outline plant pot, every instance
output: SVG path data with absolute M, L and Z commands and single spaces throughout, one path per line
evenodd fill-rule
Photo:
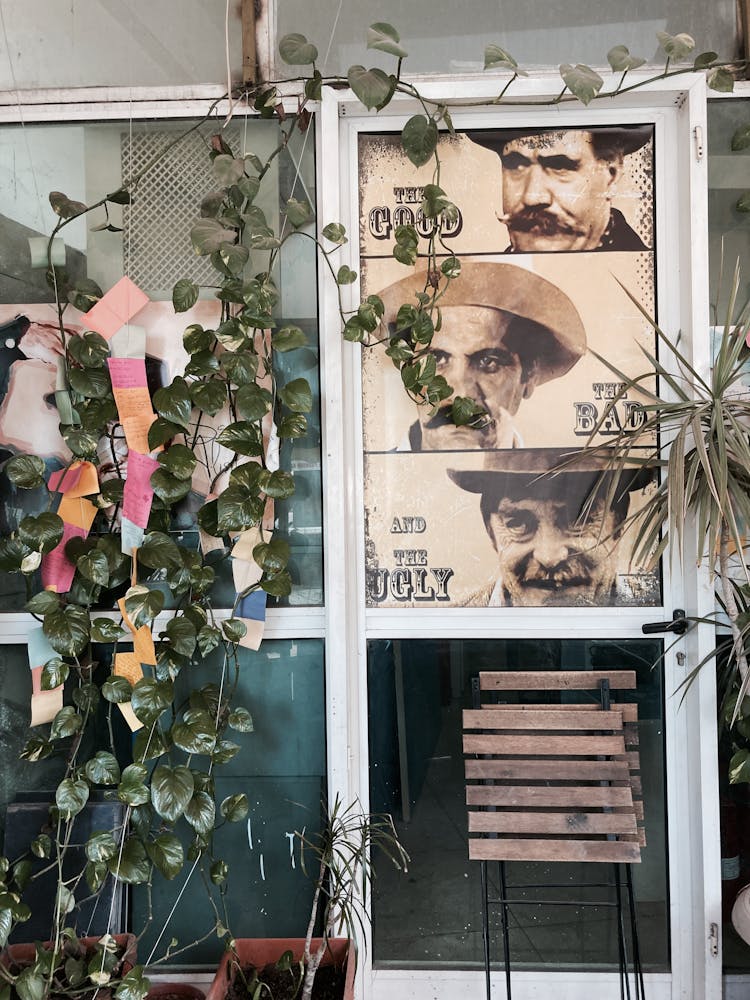
M 267 965 L 276 962 L 285 951 L 291 950 L 295 961 L 299 961 L 304 951 L 305 940 L 300 938 L 291 939 L 235 939 L 235 950 L 241 966 L 252 966 L 260 970 Z M 342 1000 L 354 1000 L 354 981 L 356 962 L 348 960 L 353 953 L 353 944 L 348 938 L 331 938 L 328 943 L 328 948 L 321 962 L 321 967 L 337 964 L 346 965 L 346 975 Z M 219 965 L 216 975 L 206 996 L 206 1000 L 225 1000 L 229 983 L 232 953 L 225 952 Z M 321 938 L 312 938 L 312 951 L 319 946 Z
M 7 966 L 12 964 L 21 968 L 32 964 L 36 956 L 36 945 L 32 943 L 7 944 L 0 958 L 3 964 Z M 132 969 L 137 960 L 137 941 L 134 934 L 125 933 L 113 935 L 122 955 L 122 965 L 121 974 L 124 975 Z M 99 940 L 100 936 L 78 938 L 87 952 L 92 951 Z M 46 949 L 51 949 L 52 942 L 48 941 L 43 944 Z
M 171 983 L 164 982 L 152 985 L 147 994 L 146 1000 L 205 1000 L 205 993 L 199 988 L 188 983 L 180 982 Z

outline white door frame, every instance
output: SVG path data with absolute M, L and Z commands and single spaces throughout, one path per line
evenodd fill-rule
M 320 270 L 323 417 L 325 473 L 326 609 L 329 755 L 331 792 L 368 800 L 366 645 L 367 638 L 472 638 L 514 635 L 614 637 L 607 610 L 568 609 L 541 617 L 532 609 L 470 609 L 390 611 L 364 608 L 364 550 L 359 346 L 342 342 L 338 312 L 338 290 L 323 266 Z M 722 927 L 716 741 L 715 683 L 709 666 L 683 694 L 673 695 L 694 666 L 714 647 L 711 627 L 698 626 L 671 648 L 665 660 L 672 974 L 647 976 L 647 996 L 661 1000 L 719 1000 L 721 993 L 721 956 L 713 953 L 711 926 Z M 659 234 L 658 298 L 660 320 L 667 330 L 680 331 L 698 369 L 708 371 L 708 269 L 706 152 L 700 148 L 706 133 L 706 95 L 703 75 L 646 85 L 641 91 L 588 108 L 559 111 L 559 123 L 621 123 L 628 120 L 653 120 L 657 125 L 657 223 Z M 379 115 L 365 114 L 350 91 L 324 91 L 318 130 L 319 224 L 344 222 L 350 239 L 337 262 L 359 270 L 356 141 L 359 131 L 384 131 L 399 127 L 413 112 L 413 103 L 397 99 Z M 373 970 L 370 941 L 360 968 L 362 995 L 366 1000 L 447 998 L 484 996 L 483 972 Z M 689 616 L 704 617 L 714 610 L 713 590 L 706 567 L 696 572 L 694 553 L 687 553 L 682 567 L 665 568 L 664 609 L 617 609 L 616 637 L 639 636 L 641 623 L 684 606 Z M 614 975 L 520 972 L 514 975 L 514 995 L 520 999 L 548 997 L 552 987 L 558 1000 L 598 998 L 615 986 Z M 422 83 L 421 90 L 430 97 L 477 98 L 497 94 L 496 79 Z M 457 128 L 488 124 L 485 112 L 453 113 Z M 526 94 L 542 97 L 554 93 L 549 78 L 527 82 Z M 522 110 L 524 126 L 550 110 Z M 349 307 L 358 304 L 356 284 L 345 290 Z M 504 125 L 516 110 L 493 109 L 493 125 L 502 110 Z

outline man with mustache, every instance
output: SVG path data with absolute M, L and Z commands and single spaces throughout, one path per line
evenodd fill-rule
M 508 252 L 597 251 L 646 251 L 647 247 L 619 210 L 612 207 L 611 201 L 623 168 L 624 157 L 643 147 L 651 136 L 651 126 L 624 126 L 587 129 L 504 131 L 468 133 L 473 141 L 496 152 L 502 161 L 503 216 L 499 220 L 507 225 L 510 241 Z
M 523 400 L 530 397 L 537 386 L 566 374 L 586 352 L 586 336 L 579 314 L 568 297 L 554 284 L 522 267 L 505 263 L 463 261 L 460 275 L 450 282 L 438 302 L 440 323 L 429 344 L 413 348 L 435 361 L 435 374 L 444 376 L 454 394 L 435 407 L 421 403 L 406 440 L 399 446 L 398 451 L 468 450 L 518 447 L 523 444 L 512 420 Z M 416 296 L 425 290 L 432 293 L 427 270 L 423 269 L 379 292 L 385 308 L 382 321 L 394 345 L 411 338 L 412 326 L 398 314 L 404 304 L 417 306 Z M 454 397 L 471 397 L 486 413 L 474 425 L 456 426 L 450 417 Z M 433 310 L 432 320 L 437 325 L 438 309 Z
M 481 509 L 486 529 L 498 554 L 499 574 L 496 581 L 474 594 L 465 603 L 470 606 L 611 606 L 618 603 L 616 583 L 621 535 L 628 512 L 631 492 L 645 487 L 651 479 L 651 469 L 634 469 L 618 472 L 606 471 L 605 461 L 585 451 L 569 452 L 558 449 L 522 449 L 488 453 L 482 469 L 477 471 L 449 470 L 450 477 L 464 490 L 481 494 Z

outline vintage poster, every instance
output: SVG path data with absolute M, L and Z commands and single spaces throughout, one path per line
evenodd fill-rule
M 614 484 L 601 475 L 604 463 L 583 450 L 636 427 L 642 418 L 638 397 L 623 397 L 591 437 L 622 384 L 608 364 L 631 378 L 648 370 L 643 350 L 655 351 L 655 334 L 629 293 L 649 316 L 655 316 L 654 127 L 647 125 L 553 129 L 474 130 L 439 139 L 440 185 L 459 210 L 440 246 L 433 267 L 455 254 L 462 268 L 440 300 L 440 325 L 427 350 L 457 396 L 474 398 L 487 414 L 480 429 L 458 428 L 446 418 L 446 405 L 419 405 L 404 392 L 400 374 L 384 350 L 404 333 L 397 321 L 399 308 L 430 287 L 430 269 L 424 255 L 411 267 L 393 258 L 394 236 L 398 225 L 413 225 L 422 238 L 418 253 L 426 255 L 429 223 L 420 214 L 424 186 L 435 182 L 432 163 L 416 169 L 401 150 L 399 135 L 362 134 L 359 143 L 360 266 L 362 295 L 379 294 L 386 308 L 378 335 L 384 343 L 362 351 L 367 607 L 610 606 L 660 604 L 660 572 L 633 564 L 628 520 L 653 484 L 649 474 L 624 473 Z

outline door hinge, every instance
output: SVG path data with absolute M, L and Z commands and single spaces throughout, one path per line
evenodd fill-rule
M 711 922 L 709 929 L 709 937 L 710 955 L 714 957 L 718 956 L 719 950 L 719 927 L 717 923 Z
M 701 126 L 694 126 L 693 133 L 695 148 L 696 159 L 700 162 L 703 158 L 704 154 L 703 135 L 703 131 Z

